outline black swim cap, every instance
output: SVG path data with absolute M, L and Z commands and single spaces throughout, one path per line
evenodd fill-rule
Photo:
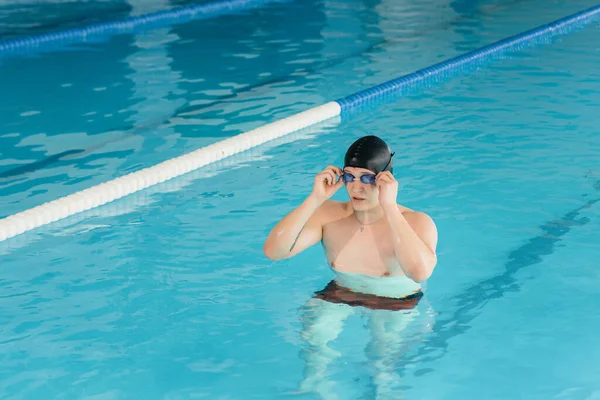
M 385 170 L 392 172 L 392 156 L 394 155 L 385 141 L 376 136 L 370 135 L 358 139 L 351 145 L 346 153 L 344 161 L 344 167 L 355 167 L 368 169 L 376 174 Z

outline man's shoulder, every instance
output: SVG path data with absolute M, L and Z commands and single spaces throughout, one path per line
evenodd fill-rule
M 402 214 L 409 222 L 413 221 L 419 223 L 433 223 L 432 218 L 426 212 L 410 209 L 404 206 L 398 205 L 398 207 Z
M 319 208 L 318 213 L 321 217 L 320 219 L 325 221 L 339 218 L 347 215 L 349 211 L 350 203 L 333 200 L 326 200 Z
M 425 237 L 429 238 L 429 242 L 433 243 L 437 243 L 437 234 L 438 234 L 436 225 L 431 216 L 426 213 L 422 211 L 408 210 L 402 210 L 402 213 L 405 219 L 414 231 L 421 237 Z
M 350 201 L 327 200 L 326 200 L 321 207 L 324 209 L 330 210 L 343 211 L 347 211 L 351 208 L 351 204 Z

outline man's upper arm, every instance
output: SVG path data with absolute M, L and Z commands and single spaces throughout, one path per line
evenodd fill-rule
M 407 215 L 407 220 L 413 230 L 425 245 L 435 254 L 438 240 L 438 234 L 436 226 L 430 216 L 422 212 L 412 212 Z
M 314 212 L 300 232 L 289 252 L 285 258 L 290 258 L 300 253 L 310 247 L 318 243 L 322 240 L 322 226 L 325 204 Z

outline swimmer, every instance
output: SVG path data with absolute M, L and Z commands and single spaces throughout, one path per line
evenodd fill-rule
M 405 277 L 411 281 L 410 287 L 420 287 L 420 283 L 428 279 L 436 266 L 437 229 L 432 219 L 425 212 L 418 212 L 397 204 L 398 184 L 392 173 L 392 159 L 394 154 L 383 140 L 375 136 L 365 136 L 354 142 L 345 153 L 343 170 L 331 165 L 316 175 L 312 191 L 302 204 L 283 218 L 271 231 L 264 244 L 264 254 L 272 260 L 280 260 L 292 257 L 319 242 L 323 245 L 328 263 L 334 271 L 344 274 L 358 274 L 370 277 L 389 278 Z M 329 200 L 343 185 L 351 199 L 346 202 Z M 335 289 L 345 288 L 344 283 L 338 280 Z M 415 291 L 403 294 L 410 297 Z M 388 293 L 387 297 L 397 297 Z
M 340 399 L 329 376 L 330 366 L 341 354 L 329 347 L 329 343 L 336 339 L 343 329 L 344 321 L 359 309 L 368 310 L 371 341 L 366 350 L 374 368 L 375 399 L 400 398 L 394 387 L 401 381 L 394 366 L 412 341 L 405 331 L 411 327 L 420 335 L 430 331 L 433 313 L 427 306 L 416 309 L 422 297 L 421 283 L 430 277 L 437 263 L 436 250 L 438 236 L 435 224 L 428 215 L 397 204 L 398 184 L 393 175 L 392 159 L 394 154 L 383 140 L 375 136 L 365 136 L 354 142 L 346 152 L 343 169 L 331 165 L 316 175 L 312 191 L 302 204 L 287 215 L 272 229 L 264 244 L 264 254 L 273 261 L 291 258 L 321 241 L 327 260 L 336 277 L 304 305 L 301 310 L 302 329 L 300 334 L 306 345 L 301 354 L 305 362 L 304 379 L 301 384 L 301 391 L 317 392 L 324 399 Z M 329 200 L 343 185 L 351 200 L 344 202 Z

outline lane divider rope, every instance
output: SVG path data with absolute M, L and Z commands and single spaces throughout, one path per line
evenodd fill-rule
M 600 18 L 600 6 L 598 6 L 476 50 L 393 80 L 274 122 L 147 168 L 92 187 L 10 216 L 0 220 L 0 242 L 10 238 L 42 226 L 107 203 L 181 175 L 291 133 L 344 114 L 355 111 L 366 104 L 372 104 L 404 93 L 408 89 L 439 82 L 442 78 L 447 79 L 453 74 L 463 73 L 466 65 L 470 63 L 475 64 L 507 52 L 522 49 L 527 43 L 534 44 L 568 32 Z
M 74 28 L 25 37 L 0 41 L 0 56 L 21 52 L 47 48 L 52 46 L 79 43 L 108 37 L 119 34 L 129 34 L 189 22 L 194 20 L 207 19 L 260 7 L 275 3 L 283 3 L 291 0 L 217 0 L 209 2 L 131 17 L 121 20 L 100 23 L 87 26 Z

